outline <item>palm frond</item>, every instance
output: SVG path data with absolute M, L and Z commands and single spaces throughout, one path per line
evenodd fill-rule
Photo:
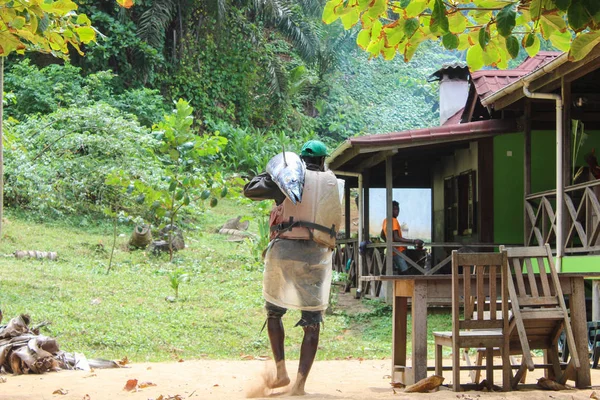
M 269 88 L 269 92 L 273 95 L 277 96 L 277 98 L 281 99 L 287 96 L 288 88 L 288 83 L 287 74 L 283 66 L 280 61 L 278 57 L 270 57 L 268 62 L 269 82 L 270 80 Z
M 263 21 L 267 24 L 277 28 L 280 33 L 290 41 L 295 48 L 302 59 L 306 62 L 311 63 L 314 59 L 317 53 L 319 46 L 319 39 L 313 25 L 305 21 L 297 21 L 292 11 L 292 4 L 286 1 L 278 0 L 254 0 L 254 5 L 256 13 L 261 16 Z
M 154 0 L 150 8 L 141 15 L 138 30 L 138 34 L 142 40 L 144 40 L 153 47 L 159 49 L 164 45 L 166 30 L 173 20 L 177 9 L 177 0 Z

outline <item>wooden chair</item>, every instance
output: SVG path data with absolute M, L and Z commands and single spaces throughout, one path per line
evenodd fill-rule
M 512 375 L 508 349 L 508 318 L 507 257 L 506 252 L 496 253 L 460 253 L 452 251 L 452 331 L 434 333 L 436 351 L 435 356 L 435 370 L 438 375 L 442 375 L 442 346 L 452 347 L 453 390 L 461 391 L 460 370 L 482 369 L 482 366 L 460 366 L 461 349 L 470 348 L 486 348 L 486 378 L 489 385 L 493 385 L 493 370 L 501 368 L 503 372 L 503 390 L 510 390 L 510 380 Z M 503 365 L 494 367 L 493 362 L 493 353 L 495 348 L 500 350 Z M 465 311 L 461 316 L 461 308 Z
M 508 288 L 510 299 L 512 315 L 509 328 L 510 344 L 510 354 L 522 353 L 522 363 L 511 384 L 515 389 L 526 368 L 531 371 L 538 367 L 549 369 L 550 375 L 555 377 L 557 382 L 565 384 L 568 375 L 567 371 L 562 372 L 558 354 L 558 340 L 564 328 L 566 336 L 566 341 L 571 351 L 571 360 L 568 368 L 578 369 L 580 365 L 575 346 L 573 333 L 558 276 L 555 268 L 550 246 L 516 248 L 507 248 L 500 246 L 500 251 L 506 251 L 508 256 L 509 272 Z M 547 363 L 537 367 L 532 360 L 531 352 L 532 349 L 540 349 L 545 351 Z

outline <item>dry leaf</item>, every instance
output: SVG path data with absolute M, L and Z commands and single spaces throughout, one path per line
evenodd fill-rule
M 564 385 L 547 378 L 543 377 L 539 379 L 538 380 L 537 385 L 542 388 L 550 390 L 558 391 L 559 390 L 565 390 L 569 389 L 568 387 Z
M 433 375 L 423 379 L 410 386 L 406 387 L 405 393 L 422 392 L 421 393 L 430 391 L 439 387 L 443 382 L 445 378 L 441 376 L 437 375 Z
M 403 388 L 407 386 L 404 384 L 405 383 L 392 381 L 390 383 L 393 388 Z
M 139 388 L 141 388 L 141 389 L 153 386 L 158 386 L 155 383 L 151 382 L 143 382 L 139 384 Z
M 591 399 L 600 400 L 600 395 L 599 395 L 594 391 L 593 391 L 590 396 Z
M 8 380 L 6 378 L 2 377 L 0 377 L 0 383 L 4 383 Z
M 68 394 L 68 390 L 61 388 L 56 390 L 51 394 L 65 395 Z
M 91 400 L 90 396 L 88 395 L 90 394 L 86 394 L 82 399 L 83 400 Z
M 184 362 L 184 359 L 179 359 L 178 362 L 180 363 Z
M 213 387 L 217 387 L 220 385 L 218 384 L 214 384 Z
M 124 366 L 130 363 L 130 362 L 127 356 L 126 356 L 121 359 L 122 360 L 117 361 L 117 364 L 121 366 Z
M 252 360 L 254 357 L 251 355 L 245 354 L 240 355 L 241 359 L 250 360 Z
M 125 391 L 132 391 L 136 389 L 137 388 L 138 380 L 136 379 L 129 379 L 123 389 Z
M 85 378 L 96 377 L 97 375 L 96 373 L 92 373 L 86 376 L 83 377 Z

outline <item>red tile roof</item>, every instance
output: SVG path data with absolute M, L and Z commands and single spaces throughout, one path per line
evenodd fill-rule
M 482 99 L 518 80 L 518 79 L 553 60 L 563 53 L 559 52 L 545 51 L 541 51 L 533 57 L 529 57 L 515 69 L 509 70 L 482 70 L 471 72 L 472 81 L 479 96 Z
M 357 145 L 391 146 L 401 144 L 438 141 L 455 140 L 477 135 L 491 135 L 505 133 L 516 132 L 518 128 L 515 120 L 486 120 L 459 124 L 449 125 L 390 133 L 386 134 L 376 134 L 349 138 L 348 141 L 352 146 Z

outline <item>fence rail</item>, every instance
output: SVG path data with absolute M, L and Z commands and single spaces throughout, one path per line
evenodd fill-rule
M 565 253 L 576 253 L 600 251 L 600 204 L 599 200 L 600 192 L 600 180 L 566 187 L 564 199 L 565 214 Z M 526 235 L 525 240 L 527 246 L 543 245 L 548 242 L 554 249 L 556 246 L 556 190 L 532 194 L 525 198 L 525 209 L 526 213 L 525 224 Z

